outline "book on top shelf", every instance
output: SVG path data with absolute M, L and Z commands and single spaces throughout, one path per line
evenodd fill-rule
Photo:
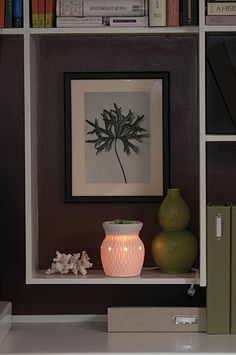
M 44 28 L 45 26 L 45 7 L 44 0 L 38 0 L 38 24 L 39 28 Z
M 232 2 L 236 2 L 236 0 L 207 0 L 207 3 L 223 3 Z
M 198 25 L 198 1 L 196 0 L 181 0 L 180 10 L 181 14 L 180 13 L 181 21 L 181 25 L 186 26 L 193 26 Z M 204 0 L 199 0 L 202 1 Z
M 39 21 L 38 4 L 38 0 L 31 0 L 31 26 L 34 28 L 38 28 L 39 26 Z
M 166 4 L 166 0 L 149 0 L 149 26 L 152 27 L 166 26 L 167 23 L 166 22 L 167 11 Z
M 206 25 L 236 25 L 236 15 L 227 16 L 221 15 L 207 15 L 206 18 Z
M 210 15 L 223 15 L 227 16 L 236 15 L 236 2 L 229 2 L 225 3 L 221 2 L 219 3 L 208 3 L 207 6 L 207 14 Z
M 13 0 L 12 20 L 12 24 L 14 28 L 22 28 L 23 26 L 23 0 Z
M 71 28 L 82 27 L 104 27 L 108 26 L 113 27 L 147 27 L 148 25 L 148 18 L 147 16 L 143 17 L 71 17 L 73 16 L 66 17 L 62 16 L 64 17 L 57 17 L 56 19 L 56 23 L 57 27 Z
M 145 16 L 146 14 L 145 0 L 119 0 L 119 3 L 115 0 L 57 0 L 56 7 L 56 16 L 66 16 L 81 17 L 85 16 L 89 17 L 93 16 L 97 17 L 102 16 Z
M 45 27 L 48 28 L 52 28 L 55 24 L 55 0 L 46 0 L 45 5 Z
M 180 7 L 179 0 L 167 0 L 167 26 L 179 26 L 180 22 Z
M 13 0 L 5 0 L 5 28 L 12 28 L 12 17 L 13 11 L 12 13 L 13 7 Z
M 3 28 L 4 26 L 5 15 L 4 17 L 5 10 L 5 0 L 0 0 L 0 28 Z

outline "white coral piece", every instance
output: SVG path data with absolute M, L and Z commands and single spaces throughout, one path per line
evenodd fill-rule
M 61 254 L 58 250 L 56 253 L 56 257 L 54 258 L 50 268 L 46 271 L 46 274 L 50 275 L 51 274 L 57 273 L 66 274 L 70 272 L 77 276 L 79 272 L 83 275 L 87 275 L 87 269 L 91 268 L 94 265 L 89 261 L 90 259 L 86 251 L 82 251 L 82 253 L 77 253 L 72 255 L 70 254 Z

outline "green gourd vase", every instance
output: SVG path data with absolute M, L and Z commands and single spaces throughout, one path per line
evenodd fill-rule
M 180 189 L 168 189 L 167 194 L 160 207 L 158 213 L 158 221 L 163 230 L 158 233 L 153 239 L 151 245 L 151 250 L 154 261 L 160 268 L 163 272 L 170 273 L 184 273 L 188 272 L 195 260 L 198 252 L 198 244 L 196 238 L 192 233 L 185 229 L 189 223 L 190 217 L 190 211 L 180 193 Z

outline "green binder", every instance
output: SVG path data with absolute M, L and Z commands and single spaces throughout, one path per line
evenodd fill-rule
M 208 206 L 207 209 L 207 328 L 207 333 L 222 334 L 230 333 L 230 258 L 230 228 L 231 230 L 230 206 Z
M 231 209 L 231 333 L 232 333 L 236 334 L 236 206 L 232 206 Z

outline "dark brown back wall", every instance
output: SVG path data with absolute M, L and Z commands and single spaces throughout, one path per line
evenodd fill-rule
M 39 241 L 40 261 L 45 268 L 57 249 L 64 251 L 77 247 L 87 249 L 99 266 L 98 250 L 102 237 L 101 222 L 119 215 L 144 221 L 143 237 L 147 250 L 147 265 L 152 263 L 149 248 L 151 239 L 158 229 L 156 217 L 158 208 L 156 204 L 65 205 L 64 199 L 63 84 L 63 71 L 171 71 L 170 95 L 171 185 L 180 187 L 192 211 L 192 218 L 189 228 L 198 234 L 198 128 L 197 121 L 198 113 L 197 90 L 197 38 L 193 36 L 131 36 L 120 36 L 109 36 L 53 37 L 38 36 L 38 62 L 37 73 L 39 77 L 39 175 L 40 215 L 40 236 Z M 24 111 L 23 84 L 23 39 L 19 36 L 2 36 L 0 44 L 0 73 L 1 151 L 0 155 L 1 167 L 1 238 L 2 244 L 1 271 L 1 299 L 13 301 L 13 314 L 50 314 L 105 313 L 108 306 L 134 305 L 170 305 L 205 305 L 205 289 L 199 288 L 195 296 L 190 299 L 186 294 L 187 286 L 161 285 L 144 286 L 66 285 L 25 285 L 25 238 L 24 215 Z M 69 224 L 73 225 L 66 236 L 66 232 Z M 85 227 L 85 218 L 90 228 Z M 80 236 L 77 240 L 77 229 Z

